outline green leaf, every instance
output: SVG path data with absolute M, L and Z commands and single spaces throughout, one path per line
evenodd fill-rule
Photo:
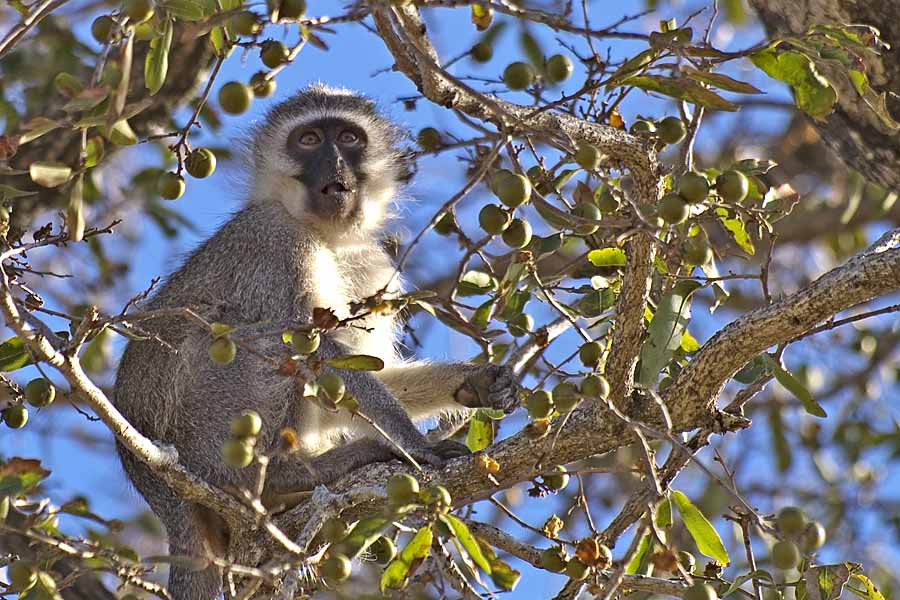
M 607 81 L 607 89 L 609 90 L 622 84 L 623 80 L 636 75 L 641 72 L 657 57 L 658 53 L 657 49 L 650 48 L 643 51 L 634 57 L 625 62 Z
M 470 420 L 465 444 L 473 453 L 481 450 L 487 447 L 493 443 L 495 434 L 493 420 L 480 408 Z
M 62 123 L 43 117 L 35 117 L 23 125 L 26 132 L 19 137 L 19 144 L 23 145 L 48 133 L 62 126 Z
M 357 558 L 380 537 L 382 531 L 391 521 L 387 517 L 379 516 L 375 516 L 361 520 L 355 524 L 348 534 L 347 538 L 340 543 L 339 550 L 351 559 Z
M 168 56 L 173 36 L 173 25 L 171 19 L 164 19 L 162 33 L 150 40 L 150 48 L 146 56 L 144 68 L 145 84 L 151 96 L 156 94 L 164 84 L 167 75 L 168 65 Z
M 457 293 L 461 296 L 472 296 L 485 294 L 496 289 L 498 284 L 497 280 L 489 274 L 478 270 L 472 270 L 464 274 L 459 283 L 457 289 Z
M 0 202 L 4 202 L 22 197 L 27 197 L 37 195 L 38 191 L 32 191 L 20 190 L 11 186 L 3 184 L 0 184 Z
M 484 555 L 477 541 L 468 529 L 464 522 L 450 514 L 443 514 L 439 517 L 444 523 L 448 525 L 462 546 L 466 551 L 474 562 L 486 573 L 490 575 L 492 571 L 491 566 L 487 559 Z
M 748 385 L 765 375 L 772 375 L 774 372 L 773 368 L 774 362 L 766 352 L 755 357 L 750 361 L 739 371 L 734 375 L 734 379 L 740 383 Z
M 826 411 L 816 402 L 811 393 L 800 380 L 777 364 L 772 360 L 772 366 L 776 380 L 800 401 L 808 414 L 822 418 L 828 417 Z
M 88 140 L 85 149 L 85 168 L 91 168 L 97 165 L 102 159 L 104 155 L 104 146 L 103 137 L 95 136 Z
M 108 97 L 110 91 L 108 87 L 104 86 L 98 86 L 96 87 L 86 88 L 79 92 L 68 102 L 62 107 L 65 112 L 82 112 L 96 107 Z
M 67 97 L 73 97 L 84 89 L 83 83 L 75 76 L 65 72 L 59 72 L 54 79 L 54 86 L 59 93 Z
M 615 266 L 625 266 L 626 262 L 626 258 L 624 250 L 620 248 L 612 248 L 607 248 L 595 249 L 588 252 L 587 257 L 590 262 L 596 267 Z
M 656 510 L 655 519 L 656 526 L 663 529 L 670 527 L 674 524 L 671 501 L 670 497 L 665 497 L 660 503 Z
M 747 94 L 762 94 L 763 92 L 751 84 L 731 78 L 726 75 L 719 73 L 705 72 L 688 67 L 683 69 L 689 78 L 696 81 L 731 92 Z
M 727 208 L 717 208 L 716 213 L 720 221 L 727 230 L 731 233 L 734 240 L 744 251 L 751 255 L 755 255 L 755 248 L 742 220 L 737 216 L 731 217 Z
M 642 570 L 642 566 L 645 564 L 648 553 L 651 547 L 651 542 L 652 538 L 650 534 L 645 534 L 640 541 L 637 551 L 629 562 L 625 569 L 625 574 L 637 574 Z
M 510 591 L 514 590 L 521 577 L 521 573 L 517 570 L 512 568 L 509 564 L 500 559 L 495 558 L 491 562 L 492 571 L 490 575 L 494 584 L 503 590 Z
M 823 117 L 831 113 L 837 100 L 837 95 L 835 90 L 827 79 L 817 71 L 811 59 L 803 53 L 795 51 L 778 52 L 771 46 L 748 56 L 752 63 L 772 78 L 785 82 L 793 89 L 797 106 L 812 117 Z
M 791 467 L 792 461 L 792 449 L 786 435 L 786 430 L 782 415 L 781 407 L 774 401 L 768 411 L 768 417 L 769 427 L 772 437 L 772 442 L 779 472 L 784 473 Z
M 479 306 L 474 312 L 471 318 L 471 323 L 482 330 L 486 328 L 491 318 L 492 310 L 496 299 L 491 298 Z
M 695 352 L 700 349 L 700 344 L 693 336 L 689 331 L 685 330 L 683 334 L 681 339 L 680 346 L 681 350 L 687 353 Z
M 126 119 L 120 119 L 111 126 L 104 129 L 104 135 L 111 143 L 124 146 L 137 144 L 138 140 L 137 136 L 132 129 Z
M 37 184 L 47 188 L 53 188 L 58 187 L 66 183 L 70 178 L 72 174 L 72 169 L 68 165 L 58 162 L 45 162 L 40 161 L 31 163 L 29 167 L 30 178 Z
M 24 600 L 63 600 L 62 596 L 59 592 L 52 576 L 48 573 L 40 570 L 37 574 L 37 584 L 26 593 L 19 596 Z
M 544 54 L 538 42 L 531 32 L 526 29 L 522 33 L 520 37 L 520 44 L 523 51 L 529 60 L 538 70 L 542 71 L 544 67 Z
M 641 75 L 628 78 L 621 85 L 631 85 L 651 92 L 655 92 L 683 100 L 712 109 L 736 112 L 740 107 L 690 79 L 679 79 L 657 75 Z
M 360 355 L 347 355 L 331 358 L 326 361 L 329 365 L 335 368 L 346 369 L 370 371 L 381 371 L 384 367 L 384 361 L 377 357 L 359 354 Z
M 671 360 L 675 351 L 679 347 L 688 322 L 691 316 L 690 309 L 690 295 L 701 286 L 697 281 L 686 280 L 679 283 L 661 298 L 648 329 L 648 336 L 641 348 L 639 382 L 645 385 L 653 385 L 658 375 Z
M 159 3 L 162 6 L 173 16 L 179 19 L 194 21 L 200 20 L 212 14 L 212 12 L 207 10 L 207 6 L 204 2 L 197 0 L 165 0 Z
M 421 528 L 401 551 L 396 559 L 387 565 L 380 581 L 380 588 L 382 593 L 388 588 L 402 588 L 407 578 L 427 556 L 433 539 L 433 535 L 429 525 Z
M 605 288 L 600 290 L 593 290 L 584 294 L 574 305 L 577 312 L 583 316 L 590 318 L 598 317 L 606 311 L 614 306 L 616 298 L 615 292 L 609 288 Z
M 730 563 L 730 559 L 719 535 L 708 520 L 686 495 L 679 491 L 673 489 L 670 494 L 686 527 L 691 535 L 701 553 L 716 560 L 719 564 L 726 566 Z
M 72 241 L 82 241 L 85 228 L 85 223 L 83 201 L 83 175 L 79 174 L 74 182 L 70 191 L 69 200 L 66 213 L 66 224 L 69 236 Z

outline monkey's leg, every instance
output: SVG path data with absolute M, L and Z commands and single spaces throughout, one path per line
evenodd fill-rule
M 198 559 L 198 566 L 209 561 L 210 555 L 215 552 L 225 555 L 222 546 L 225 534 L 224 523 L 209 511 L 185 503 L 182 508 L 163 517 L 169 539 L 169 555 Z M 173 599 L 182 600 L 217 600 L 222 594 L 222 571 L 210 562 L 205 568 L 194 569 L 174 561 L 170 566 L 168 589 Z
M 468 408 L 491 408 L 511 412 L 518 406 L 518 388 L 514 373 L 508 367 L 489 364 L 415 362 L 401 365 L 388 367 L 377 373 L 377 377 L 398 397 L 413 419 L 425 418 L 444 413 L 458 412 L 461 406 Z

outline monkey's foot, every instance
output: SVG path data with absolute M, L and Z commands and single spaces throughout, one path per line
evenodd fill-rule
M 420 448 L 411 449 L 407 449 L 408 453 L 418 461 L 426 463 L 439 468 L 443 466 L 446 461 L 451 459 L 469 455 L 472 453 L 466 445 L 452 440 L 442 440 L 435 443 L 424 446 Z
M 459 403 L 471 408 L 488 408 L 502 411 L 507 414 L 513 412 L 519 405 L 517 380 L 513 371 L 508 366 L 494 365 L 479 365 L 465 380 L 462 385 L 456 393 L 456 398 Z

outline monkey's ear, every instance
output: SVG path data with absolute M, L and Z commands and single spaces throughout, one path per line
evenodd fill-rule
M 416 153 L 414 150 L 408 149 L 400 151 L 398 158 L 398 165 L 397 180 L 403 184 L 408 184 L 417 172 Z

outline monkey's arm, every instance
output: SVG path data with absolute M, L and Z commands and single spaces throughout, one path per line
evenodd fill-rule
M 517 385 L 515 375 L 508 367 L 489 364 L 414 362 L 386 368 L 376 375 L 400 401 L 414 420 L 426 418 L 444 413 L 458 412 L 460 407 L 473 408 L 491 408 L 510 412 L 518 406 Z

